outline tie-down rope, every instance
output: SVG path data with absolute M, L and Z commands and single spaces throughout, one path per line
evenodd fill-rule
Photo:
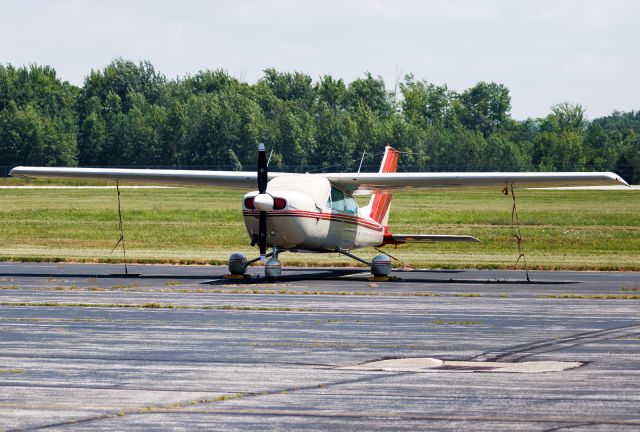
M 122 244 L 123 255 L 124 259 L 125 274 L 128 275 L 128 271 L 126 255 L 125 240 L 123 225 L 123 221 L 121 211 L 121 204 L 119 186 L 119 181 L 117 178 L 116 183 L 117 199 L 118 209 L 119 225 L 120 237 L 115 245 L 111 250 L 110 255 L 112 254 L 119 244 Z
M 518 251 L 518 257 L 515 264 L 517 266 L 521 259 L 523 260 L 524 266 L 527 282 L 531 282 L 530 281 L 528 270 L 521 231 L 518 215 L 517 209 L 516 196 L 514 192 L 513 183 L 511 183 L 502 190 L 502 193 L 506 196 L 511 195 L 513 203 L 512 207 L 511 218 L 511 225 L 513 229 L 513 235 L 516 239 Z M 515 226 L 513 225 L 515 220 Z

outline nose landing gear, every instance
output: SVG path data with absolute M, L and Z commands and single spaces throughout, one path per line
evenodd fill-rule
M 281 263 L 278 259 L 278 249 L 274 246 L 272 250 L 271 257 L 265 264 L 265 278 L 270 282 L 275 282 L 281 275 Z
M 234 253 L 230 255 L 228 262 L 229 274 L 223 276 L 228 279 L 243 279 L 251 277 L 244 272 L 246 272 L 247 267 L 251 264 L 260 260 L 260 257 L 248 261 L 244 255 L 240 253 Z M 265 279 L 270 282 L 275 282 L 281 275 L 281 263 L 278 259 L 279 250 L 274 246 L 271 253 L 266 254 L 266 257 L 271 257 L 265 264 Z

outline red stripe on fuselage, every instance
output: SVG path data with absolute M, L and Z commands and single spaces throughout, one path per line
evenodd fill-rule
M 372 220 L 361 218 L 357 216 L 329 213 L 325 213 L 297 210 L 285 210 L 277 211 L 275 210 L 267 212 L 267 217 L 302 217 L 307 218 L 327 220 L 357 225 L 377 231 L 383 231 L 384 227 Z M 243 210 L 243 216 L 253 216 L 258 217 L 260 212 L 253 210 Z

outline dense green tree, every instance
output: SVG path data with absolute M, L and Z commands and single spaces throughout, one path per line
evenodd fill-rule
M 391 96 L 387 91 L 383 79 L 379 77 L 377 79 L 372 77 L 371 73 L 367 73 L 364 79 L 357 79 L 350 83 L 347 89 L 345 100 L 346 105 L 351 111 L 355 111 L 361 105 L 368 107 L 373 112 L 382 118 L 390 117 L 394 112 L 394 107 L 391 101 Z
M 563 102 L 564 103 L 557 104 L 551 107 L 552 114 L 550 115 L 554 118 L 556 125 L 555 127 L 561 131 L 567 130 L 576 131 L 584 131 L 586 127 L 585 110 L 580 104 L 574 104 Z
M 160 157 L 163 165 L 180 168 L 189 161 L 189 156 L 184 146 L 187 133 L 188 121 L 187 114 L 186 103 L 177 98 L 168 100 L 166 107 L 166 117 L 164 123 L 161 124 L 159 130 L 160 140 L 162 144 Z
M 387 145 L 393 143 L 401 153 L 402 163 L 398 165 L 398 170 L 403 171 L 421 171 L 428 170 L 428 164 L 431 158 L 427 153 L 425 143 L 428 139 L 424 129 L 416 125 L 407 122 L 400 116 L 395 116 L 391 120 L 385 132 L 389 134 L 386 140 Z M 379 157 L 373 161 L 372 168 L 376 169 L 379 162 Z M 381 148 L 377 145 L 375 149 Z
M 456 105 L 458 118 L 465 127 L 471 130 L 479 131 L 486 137 L 502 128 L 509 119 L 509 113 L 511 106 L 511 101 L 508 89 L 503 84 L 480 82 L 461 93 L 458 97 L 460 104 Z
M 90 165 L 99 165 L 104 162 L 102 151 L 105 147 L 107 139 L 107 132 L 106 123 L 103 117 L 95 111 L 91 111 L 83 120 L 80 130 L 78 140 L 81 144 L 79 147 L 79 159 L 83 164 Z
M 592 122 L 588 127 L 584 143 L 585 159 L 585 167 L 591 170 L 604 171 L 610 169 L 615 166 L 616 158 L 620 151 L 619 144 L 614 141 L 603 127 L 598 122 Z
M 112 94 L 117 95 L 122 103 L 122 110 L 127 112 L 131 107 L 127 98 L 129 93 L 134 92 L 142 94 L 149 102 L 155 102 L 160 98 L 166 79 L 162 74 L 156 72 L 150 62 L 140 62 L 139 64 L 121 59 L 116 59 L 100 71 L 91 71 L 85 80 L 82 95 L 82 101 L 94 96 L 103 102 Z
M 347 94 L 347 89 L 342 79 L 335 80 L 334 78 L 328 75 L 324 75 L 319 81 L 316 87 L 317 98 L 319 103 L 324 103 L 333 108 L 338 108 L 342 109 L 346 106 Z
M 78 89 L 58 79 L 54 70 L 47 66 L 36 66 L 15 68 L 10 65 L 4 66 L 0 65 L 0 158 L 2 164 L 12 165 L 25 163 L 51 165 L 74 165 L 77 160 L 77 121 L 76 104 Z
M 625 179 L 632 184 L 640 184 L 640 135 L 636 135 L 636 132 L 630 131 L 627 135 L 622 145 L 622 149 L 615 164 L 615 170 Z
M 352 138 L 355 134 L 356 126 L 348 114 L 331 107 L 325 103 L 321 103 L 317 108 L 316 117 L 316 133 L 315 140 L 317 143 L 317 149 L 315 153 L 315 167 L 325 169 L 331 167 L 331 171 L 349 170 L 354 168 L 354 142 Z
M 524 171 L 529 169 L 531 163 L 530 158 L 530 154 L 526 146 L 520 146 L 504 136 L 498 134 L 494 134 L 489 137 L 479 159 L 479 165 L 478 170 L 483 171 Z
M 53 166 L 76 165 L 75 133 L 65 131 L 50 117 L 41 115 L 31 104 L 22 109 L 12 106 L 7 110 L 0 111 L 0 152 L 3 156 L 3 163 L 10 165 L 18 165 L 26 162 L 37 165 Z
M 236 79 L 228 75 L 227 71 L 220 69 L 216 70 L 206 70 L 198 72 L 195 76 L 187 78 L 182 84 L 184 88 L 188 89 L 189 94 L 196 94 L 217 93 L 225 90 L 240 91 L 245 86 Z
M 540 124 L 541 133 L 534 138 L 534 148 L 532 157 L 534 165 L 540 170 L 563 171 L 577 171 L 582 170 L 587 166 L 588 156 L 584 148 L 584 140 L 586 136 L 586 121 L 584 117 L 584 110 L 580 104 L 561 103 L 553 106 L 552 111 Z
M 285 101 L 294 101 L 302 107 L 309 109 L 313 105 L 315 98 L 315 90 L 310 76 L 298 72 L 292 73 L 283 73 L 279 72 L 271 68 L 264 71 L 265 75 L 261 81 L 269 88 L 274 96 L 279 99 Z
M 412 124 L 444 124 L 451 114 L 453 93 L 449 91 L 446 85 L 438 86 L 424 82 L 415 82 L 413 75 L 410 74 L 405 77 L 405 82 L 400 84 L 400 87 L 403 98 L 401 106 L 406 121 Z
M 326 74 L 315 81 L 306 74 L 265 69 L 263 78 L 254 84 L 242 82 L 221 69 L 201 71 L 194 75 L 169 81 L 148 62 L 136 63 L 118 58 L 102 69 L 89 72 L 81 89 L 59 80 L 53 68 L 40 66 L 18 67 L 0 64 L 0 164 L 134 166 L 158 166 L 250 170 L 255 166 L 257 142 L 268 143 L 272 169 L 303 171 L 317 169 L 356 170 L 364 153 L 363 169 L 376 171 L 386 143 L 402 151 L 401 170 L 453 171 L 522 170 L 617 170 L 630 181 L 638 181 L 640 170 L 640 112 L 619 113 L 589 121 L 581 104 L 555 104 L 545 118 L 516 121 L 510 117 L 510 91 L 502 84 L 481 82 L 461 93 L 406 75 L 400 86 L 400 99 L 388 91 L 383 80 L 368 74 L 349 83 Z

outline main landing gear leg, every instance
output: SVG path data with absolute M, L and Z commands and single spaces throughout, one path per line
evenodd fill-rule
M 384 281 L 395 280 L 391 275 L 390 277 L 391 269 L 391 260 L 389 256 L 383 254 L 377 255 L 373 258 L 372 262 L 368 262 L 361 258 L 354 255 L 349 252 L 342 249 L 336 249 L 337 252 L 356 260 L 370 267 L 373 277 L 369 280 Z

